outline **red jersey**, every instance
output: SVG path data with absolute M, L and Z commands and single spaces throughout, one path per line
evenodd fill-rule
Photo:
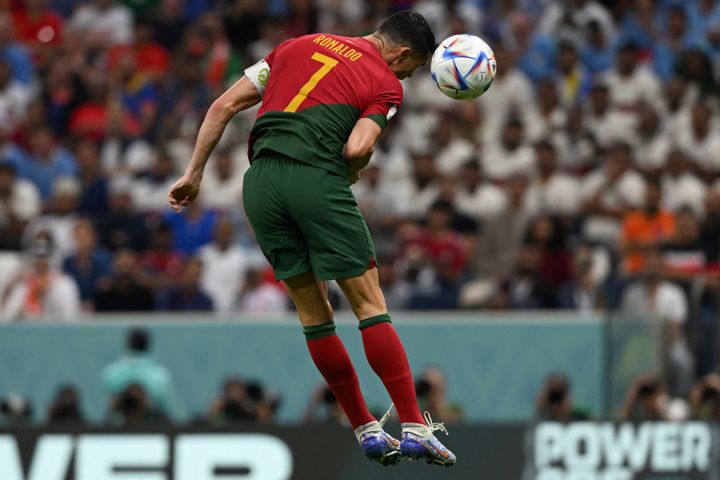
M 251 134 L 250 149 L 251 161 L 269 152 L 276 152 L 313 165 L 343 176 L 347 175 L 347 165 L 342 156 L 342 149 L 358 119 L 367 117 L 375 121 L 383 128 L 402 102 L 402 86 L 375 46 L 366 39 L 357 37 L 352 38 L 326 34 L 314 34 L 283 42 L 264 59 L 270 69 L 262 104 Z

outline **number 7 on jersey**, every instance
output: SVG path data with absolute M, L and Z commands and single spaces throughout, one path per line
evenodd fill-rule
M 323 64 L 310 78 L 301 88 L 299 92 L 284 109 L 285 112 L 295 112 L 307 97 L 311 91 L 315 88 L 322 78 L 326 76 L 339 62 L 339 61 L 317 52 L 316 52 L 310 57 L 314 60 Z

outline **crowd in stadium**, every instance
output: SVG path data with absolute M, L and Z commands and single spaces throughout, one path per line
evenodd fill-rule
M 275 283 L 244 219 L 241 206 L 242 176 L 248 165 L 246 152 L 253 111 L 235 118 L 206 172 L 199 201 L 180 215 L 168 210 L 167 192 L 188 161 L 200 121 L 211 102 L 248 67 L 284 39 L 321 30 L 350 35 L 366 35 L 391 11 L 412 6 L 429 18 L 438 39 L 454 33 L 478 33 L 488 40 L 496 55 L 499 72 L 489 92 L 477 101 L 457 102 L 440 95 L 426 70 L 405 81 L 405 102 L 380 141 L 371 164 L 353 189 L 374 237 L 383 287 L 390 309 L 568 309 L 583 312 L 607 308 L 657 316 L 667 331 L 664 342 L 671 395 L 687 395 L 695 379 L 710 372 L 717 361 L 716 325 L 720 287 L 720 127 L 717 77 L 720 65 L 720 6 L 713 1 L 635 0 L 604 2 L 589 0 L 450 1 L 310 0 L 0 0 L 0 319 L 8 321 L 46 317 L 75 320 L 90 312 L 145 311 L 214 311 L 229 315 L 287 311 L 291 305 L 281 285 Z

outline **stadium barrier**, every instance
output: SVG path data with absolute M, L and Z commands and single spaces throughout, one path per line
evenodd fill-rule
M 427 480 L 438 478 L 472 480 L 720 480 L 720 429 L 705 422 L 624 424 L 600 423 L 543 423 L 533 426 L 508 425 L 456 426 L 444 441 L 457 455 L 460 461 L 450 470 L 414 462 L 386 468 L 370 462 L 363 457 L 350 430 L 331 425 L 284 427 L 252 427 L 230 430 L 196 428 L 159 430 L 49 429 L 21 429 L 0 431 L 0 479 L 9 480 L 332 480 L 402 479 Z M 388 430 L 397 430 L 399 426 L 394 424 Z
M 79 388 L 83 408 L 90 423 L 103 422 L 109 399 L 100 382 L 103 367 L 123 354 L 124 336 L 130 327 L 142 324 L 153 334 L 153 357 L 172 372 L 177 395 L 172 417 L 181 421 L 205 413 L 225 377 L 235 374 L 260 381 L 277 390 L 283 400 L 277 419 L 283 423 L 300 421 L 311 395 L 322 380 L 309 359 L 300 330 L 294 319 L 254 318 L 231 322 L 205 317 L 100 317 L 74 324 L 35 323 L 0 325 L 0 395 L 15 391 L 30 399 L 41 422 L 59 383 L 73 383 Z M 429 365 L 440 366 L 447 376 L 449 400 L 463 406 L 468 421 L 525 422 L 532 418 L 535 397 L 546 374 L 563 371 L 572 381 L 574 402 L 588 408 L 597 418 L 616 411 L 629 380 L 637 374 L 654 368 L 652 323 L 635 319 L 534 313 L 503 314 L 439 313 L 433 314 L 397 314 L 393 319 L 406 345 L 411 364 L 416 374 Z M 368 402 L 376 411 L 384 411 L 390 402 L 382 385 L 367 364 L 355 323 L 340 317 L 337 328 L 354 361 Z

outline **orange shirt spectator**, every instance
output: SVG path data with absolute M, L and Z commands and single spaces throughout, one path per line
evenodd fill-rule
M 675 217 L 671 212 L 664 210 L 659 210 L 655 212 L 643 210 L 627 213 L 624 218 L 622 233 L 622 241 L 626 251 L 625 262 L 625 268 L 627 273 L 636 273 L 644 267 L 644 254 L 641 249 L 644 246 L 656 245 L 660 241 L 669 239 L 675 232 L 676 226 Z

